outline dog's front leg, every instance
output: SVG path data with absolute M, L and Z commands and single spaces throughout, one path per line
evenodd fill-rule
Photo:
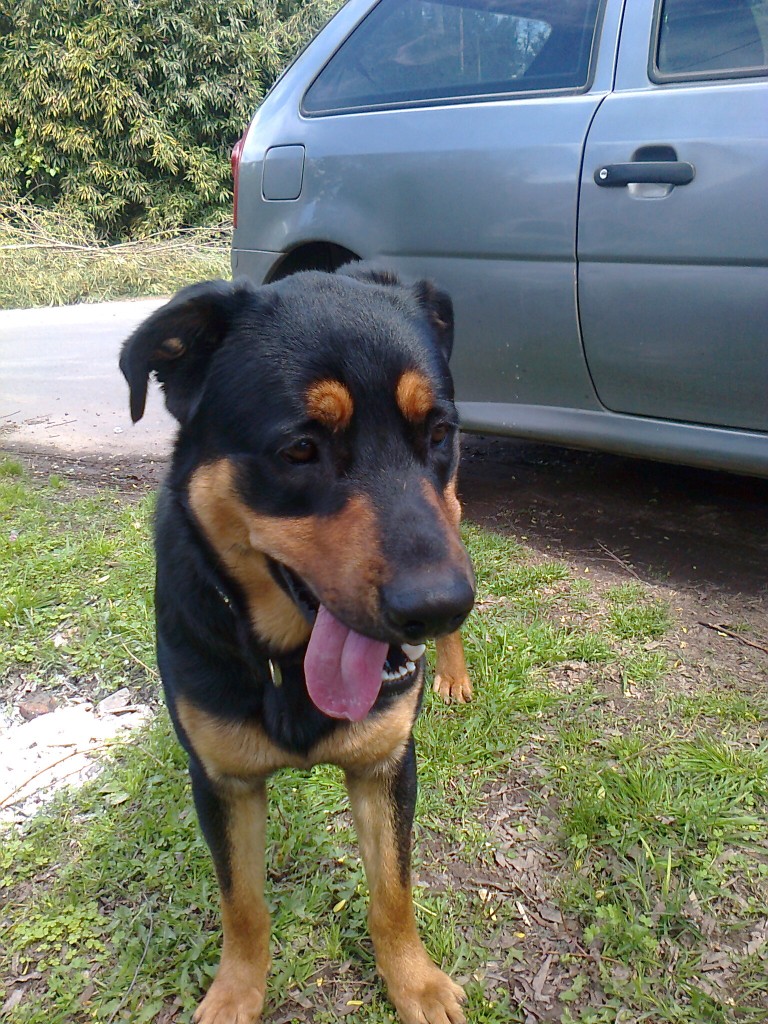
M 263 895 L 266 806 L 266 786 L 264 780 L 256 780 L 244 790 L 214 788 L 200 767 L 192 766 L 191 773 L 195 803 L 202 829 L 212 854 L 220 886 L 223 930 L 223 951 L 216 979 L 192 1019 L 198 1024 L 253 1024 L 261 1015 L 270 960 L 269 953 L 270 918 Z
M 436 665 L 433 691 L 447 703 L 466 703 L 472 700 L 473 690 L 466 663 L 462 638 L 459 631 L 436 639 Z M 446 492 L 446 500 L 450 518 L 458 532 L 462 514 L 461 505 L 456 495 L 454 479 Z
M 359 772 L 347 771 L 347 786 L 371 895 L 369 922 L 378 970 L 403 1024 L 464 1024 L 465 1018 L 460 1005 L 464 999 L 464 991 L 432 963 L 417 932 L 412 900 L 410 872 L 411 833 L 416 794 L 416 767 L 414 746 L 412 737 L 400 761 L 394 764 L 385 762 Z
M 447 703 L 466 703 L 472 700 L 473 694 L 472 684 L 468 674 L 461 634 L 457 631 L 436 640 L 436 666 L 433 690 Z

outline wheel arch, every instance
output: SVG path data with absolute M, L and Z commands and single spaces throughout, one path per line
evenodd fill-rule
M 319 270 L 333 272 L 346 263 L 360 260 L 360 256 L 345 247 L 333 242 L 319 240 L 299 244 L 290 250 L 274 265 L 265 283 L 271 283 L 301 271 L 310 270 Z

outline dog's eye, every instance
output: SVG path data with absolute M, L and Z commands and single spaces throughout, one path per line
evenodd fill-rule
M 303 438 L 298 440 L 288 447 L 282 450 L 281 454 L 284 459 L 290 463 L 295 464 L 304 464 L 316 461 L 319 455 L 318 449 L 316 443 L 309 438 Z
M 430 434 L 430 443 L 434 446 L 438 446 L 443 443 L 450 432 L 450 425 L 445 422 L 437 422 L 432 428 Z

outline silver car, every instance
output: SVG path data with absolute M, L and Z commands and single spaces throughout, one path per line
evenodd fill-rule
M 260 284 L 304 268 L 334 268 L 353 257 L 377 260 L 410 277 L 429 276 L 452 294 L 456 312 L 455 377 L 463 428 L 768 476 L 768 0 L 350 0 L 276 83 L 232 155 L 237 189 L 232 269 Z

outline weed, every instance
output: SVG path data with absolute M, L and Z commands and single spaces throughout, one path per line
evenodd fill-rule
M 22 477 L 24 474 L 23 465 L 17 460 L 11 459 L 3 456 L 0 460 L 0 478 L 7 478 Z

